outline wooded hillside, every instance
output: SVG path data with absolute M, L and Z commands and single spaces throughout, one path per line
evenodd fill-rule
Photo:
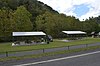
M 61 14 L 54 10 L 49 6 L 39 1 L 35 0 L 0 0 L 0 37 L 10 37 L 12 32 L 19 31 L 43 31 L 48 34 L 52 35 L 54 37 L 59 37 L 59 33 L 64 30 L 80 30 L 84 31 L 88 33 L 90 33 L 94 31 L 98 32 L 99 30 L 100 32 L 100 16 L 93 18 L 93 17 L 88 19 L 84 21 L 79 21 L 79 19 L 77 19 L 73 16 L 68 16 L 64 14 Z M 0 40 L 2 40 L 1 38 Z

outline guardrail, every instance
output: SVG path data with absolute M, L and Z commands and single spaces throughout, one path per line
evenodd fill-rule
M 58 47 L 54 48 L 42 49 L 37 50 L 33 50 L 19 51 L 6 51 L 5 53 L 1 54 L 0 53 L 0 58 L 8 57 L 15 56 L 20 56 L 29 55 L 38 54 L 50 52 L 54 52 L 58 51 L 69 50 L 81 48 L 86 48 L 92 46 L 100 46 L 100 43 L 96 43 L 92 44 L 88 44 L 76 45 L 75 45 L 63 47 L 60 47 L 56 48 Z

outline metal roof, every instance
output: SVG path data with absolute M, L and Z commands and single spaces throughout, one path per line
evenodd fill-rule
M 70 34 L 86 34 L 86 32 L 80 31 L 62 31 L 63 33 Z
M 39 35 L 40 36 L 47 35 L 43 32 L 14 32 L 13 31 L 12 36 L 38 36 Z

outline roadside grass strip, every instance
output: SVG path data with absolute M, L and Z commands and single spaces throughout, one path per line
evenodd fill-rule
M 14 57 L 10 57 L 0 58 L 0 62 L 8 61 L 15 60 L 19 60 L 31 58 L 37 58 L 49 56 L 52 56 L 60 54 L 66 54 L 73 53 L 77 52 L 90 50 L 99 49 L 100 47 L 100 46 L 90 46 L 92 47 L 82 48 L 70 50 L 66 50 L 53 52 L 44 53 L 31 55 L 22 56 L 16 57 L 12 56 Z

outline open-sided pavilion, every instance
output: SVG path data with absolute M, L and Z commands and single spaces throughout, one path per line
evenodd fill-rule
M 68 37 L 66 38 L 76 39 L 80 39 L 85 36 L 86 36 L 87 33 L 82 31 L 61 31 Z
M 11 35 L 16 36 L 43 36 L 47 35 L 43 32 L 13 32 L 13 34 Z
M 43 32 L 13 32 L 12 34 L 14 43 L 12 44 L 17 45 L 28 45 L 37 44 L 41 44 L 46 43 L 46 34 Z M 35 40 L 32 38 L 35 37 Z M 37 38 L 37 39 L 36 40 L 36 38 Z

